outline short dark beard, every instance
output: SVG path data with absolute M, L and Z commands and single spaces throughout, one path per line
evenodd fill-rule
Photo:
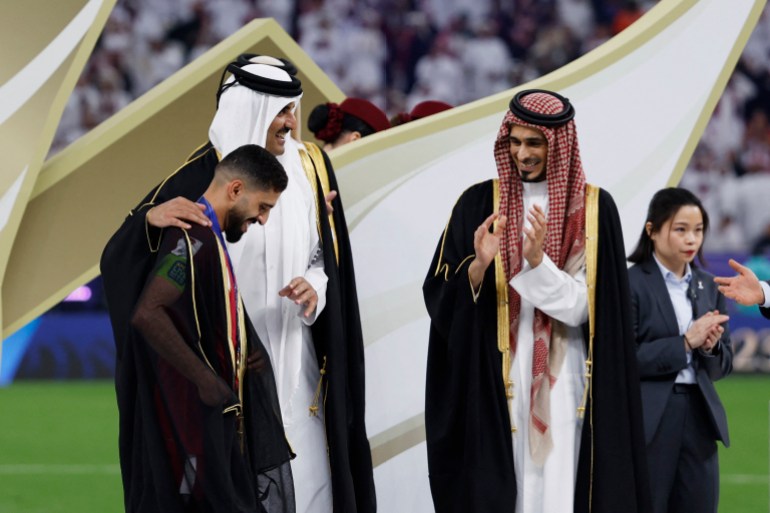
M 546 168 L 544 167 L 541 173 L 538 174 L 537 177 L 532 179 L 527 177 L 530 174 L 521 172 L 516 165 L 516 170 L 521 178 L 522 182 L 531 183 L 538 183 L 546 180 Z M 524 165 L 532 165 L 532 161 L 525 162 L 524 161 Z M 540 160 L 536 160 L 535 163 L 540 163 Z
M 531 183 L 537 183 L 545 181 L 547 176 L 545 167 L 535 178 L 528 178 L 528 174 L 523 172 L 519 171 L 519 175 L 521 178 L 522 182 Z
M 236 204 L 228 213 L 226 221 L 226 226 L 223 231 L 227 242 L 234 243 L 239 241 L 242 237 L 244 233 L 240 229 L 245 221 L 245 218 Z

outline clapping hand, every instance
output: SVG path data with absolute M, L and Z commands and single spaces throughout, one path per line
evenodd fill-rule
M 533 205 L 526 216 L 530 223 L 531 227 L 523 229 L 525 236 L 523 243 L 522 250 L 523 257 L 526 259 L 531 268 L 535 268 L 542 262 L 543 256 L 543 244 L 546 233 L 547 223 L 547 218 L 542 208 L 538 205 Z
M 475 257 L 468 270 L 471 281 L 476 288 L 479 285 L 487 268 L 494 259 L 499 250 L 501 237 L 504 234 L 507 220 L 505 216 L 501 216 L 497 213 L 493 213 L 478 227 L 474 233 L 474 245 Z M 498 221 L 491 233 L 490 228 L 495 221 Z
M 685 334 L 686 342 L 690 349 L 701 348 L 706 351 L 710 351 L 717 343 L 725 329 L 721 325 L 729 320 L 729 316 L 724 314 L 720 314 L 718 310 L 714 310 L 708 312 L 693 322 Z

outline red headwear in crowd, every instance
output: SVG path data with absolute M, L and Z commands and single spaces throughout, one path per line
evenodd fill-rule
M 325 103 L 328 113 L 325 122 L 322 126 L 310 126 L 311 131 L 314 131 L 316 138 L 328 143 L 334 143 L 344 130 L 343 124 L 345 115 L 352 116 L 362 121 L 371 128 L 373 132 L 377 132 L 390 128 L 390 124 L 384 112 L 371 102 L 365 99 L 357 98 L 347 98 L 341 104 L 331 103 Z

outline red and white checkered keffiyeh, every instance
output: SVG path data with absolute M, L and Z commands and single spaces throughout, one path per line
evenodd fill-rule
M 566 264 L 582 257 L 585 249 L 585 177 L 581 162 L 574 119 L 564 125 L 551 128 L 526 122 L 508 110 L 499 131 L 493 148 L 499 176 L 500 194 L 500 214 L 508 217 L 506 231 L 501 243 L 502 260 L 508 281 L 522 269 L 523 185 L 511 156 L 509 137 L 511 125 L 519 125 L 536 129 L 543 133 L 548 143 L 546 167 L 548 202 L 547 229 L 544 241 L 544 251 L 561 270 Z M 563 360 L 563 353 L 554 357 L 551 341 L 554 321 L 539 310 L 535 310 L 535 317 L 533 326 L 534 342 L 530 399 L 530 453 L 536 462 L 543 463 L 552 446 L 550 430 L 550 390 L 555 383 Z M 547 114 L 557 114 L 563 110 L 562 101 L 548 94 L 537 92 L 522 97 L 520 102 L 527 110 Z M 521 298 L 513 288 L 509 286 L 510 349 L 515 355 L 521 304 Z

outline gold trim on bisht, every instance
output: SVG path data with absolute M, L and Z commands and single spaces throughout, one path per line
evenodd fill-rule
M 586 203 L 585 207 L 586 239 L 585 253 L 586 259 L 586 285 L 587 289 L 589 334 L 586 363 L 586 382 L 580 407 L 578 409 L 578 414 L 582 418 L 585 412 L 586 403 L 590 393 L 592 381 L 593 349 L 595 330 L 595 314 L 596 283 L 598 259 L 598 218 L 599 208 L 598 204 L 599 188 L 590 184 L 586 184 Z
M 302 163 L 303 169 L 313 191 L 313 196 L 317 206 L 316 213 L 317 231 L 320 239 L 322 237 L 320 219 L 320 206 L 317 199 L 318 195 L 318 191 L 315 168 L 312 160 L 307 151 L 300 149 L 299 153 Z
M 586 204 L 585 208 L 586 228 L 586 245 L 585 249 L 586 263 L 586 279 L 588 306 L 589 336 L 586 361 L 586 381 L 581 405 L 578 409 L 578 417 L 584 417 L 587 400 L 592 400 L 593 353 L 595 329 L 596 303 L 596 289 L 598 262 L 599 222 L 599 187 L 586 183 Z M 594 457 L 594 446 L 593 407 L 591 407 L 589 418 L 591 455 L 589 477 L 589 511 L 591 510 L 592 504 Z
M 498 348 L 502 357 L 502 377 L 510 412 L 512 411 L 513 391 L 513 383 L 510 377 L 511 364 L 509 311 L 508 304 L 508 283 L 505 273 L 501 254 L 499 250 L 494 259 L 497 302 L 497 330 Z M 493 212 L 499 212 L 500 203 L 499 179 L 493 179 Z M 494 222 L 494 230 L 498 227 L 499 219 Z M 510 430 L 516 433 L 516 427 L 512 425 Z
M 304 169 L 312 187 L 316 198 L 318 197 L 316 177 L 317 176 L 322 188 L 322 194 L 325 199 L 330 190 L 329 176 L 321 150 L 316 144 L 309 142 L 304 142 L 305 150 L 300 149 L 300 155 Z M 327 212 L 332 234 L 337 265 L 339 263 L 339 252 L 335 222 L 332 214 Z M 321 212 L 326 212 L 326 205 L 324 200 L 321 204 L 317 204 L 317 218 L 319 238 L 322 236 L 321 231 L 320 218 Z

